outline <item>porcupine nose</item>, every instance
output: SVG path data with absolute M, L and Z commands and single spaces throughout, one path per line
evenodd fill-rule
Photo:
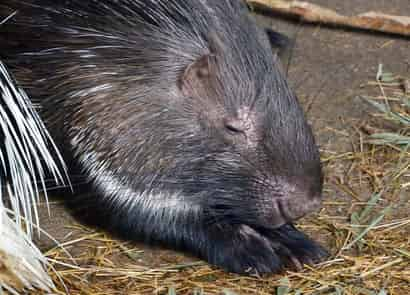
M 322 200 L 321 183 L 312 177 L 303 177 L 296 179 L 291 179 L 283 184 L 283 189 L 284 193 L 282 197 L 277 199 L 279 210 L 286 221 L 294 221 L 308 214 L 320 210 Z

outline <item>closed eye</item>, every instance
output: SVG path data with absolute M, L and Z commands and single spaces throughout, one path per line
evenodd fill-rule
M 240 129 L 235 126 L 234 126 L 230 124 L 225 124 L 225 127 L 229 132 L 234 133 L 241 133 L 244 131 Z
M 241 120 L 233 119 L 225 119 L 224 126 L 227 131 L 232 134 L 244 134 L 245 132 L 245 130 L 243 122 Z

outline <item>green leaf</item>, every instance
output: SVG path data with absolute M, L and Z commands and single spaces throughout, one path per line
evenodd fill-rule
M 277 289 L 277 295 L 284 295 L 289 294 L 290 290 L 291 290 L 290 286 L 290 282 L 288 278 L 286 276 L 279 281 L 280 282 L 280 286 Z
M 402 249 L 396 249 L 394 250 L 402 255 L 407 256 L 405 257 L 410 258 L 410 252 L 406 250 Z
M 360 214 L 358 218 L 359 218 L 360 223 L 356 223 L 358 224 L 362 224 L 370 214 L 379 200 L 381 199 L 383 192 L 378 192 L 380 193 L 373 194 L 373 196 L 368 201 L 366 206 Z
M 339 286 L 335 286 L 335 291 L 334 295 L 343 295 L 344 293 L 343 289 Z
M 345 245 L 344 249 L 349 249 L 355 244 L 359 241 L 371 230 L 379 223 L 382 221 L 386 214 L 382 213 L 373 220 L 362 232 L 360 232 L 354 240 L 346 246 Z
M 409 145 L 410 143 L 410 137 L 408 136 L 398 134 L 394 133 L 378 133 L 370 136 L 370 140 L 368 142 L 373 144 L 380 145 L 390 144 L 399 145 Z

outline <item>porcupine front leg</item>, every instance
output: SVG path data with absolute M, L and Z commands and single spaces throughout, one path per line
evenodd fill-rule
M 312 264 L 317 262 L 327 256 L 327 253 L 322 247 L 311 240 L 292 225 L 288 224 L 276 229 L 267 231 L 263 230 L 259 231 L 247 225 L 242 224 L 236 225 L 219 224 L 209 228 L 204 229 L 202 239 L 197 240 L 197 244 L 192 246 L 194 251 L 199 251 L 199 255 L 212 264 L 234 273 L 249 274 L 278 273 L 288 266 L 299 269 L 305 264 Z

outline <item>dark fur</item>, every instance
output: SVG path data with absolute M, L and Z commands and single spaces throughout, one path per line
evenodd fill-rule
M 0 28 L 0 53 L 33 99 L 39 100 L 43 108 L 42 115 L 54 137 L 59 139 L 91 183 L 96 193 L 80 199 L 80 206 L 98 217 L 98 223 L 128 238 L 162 243 L 178 249 L 185 249 L 229 271 L 266 273 L 279 271 L 284 267 L 317 261 L 325 255 L 325 251 L 292 226 L 290 222 L 319 207 L 322 187 L 322 175 L 319 154 L 311 131 L 296 98 L 288 86 L 266 35 L 247 14 L 246 6 L 240 1 L 200 0 L 196 1 L 166 0 L 127 1 L 59 0 L 2 0 L 0 18 L 18 8 L 18 15 Z

